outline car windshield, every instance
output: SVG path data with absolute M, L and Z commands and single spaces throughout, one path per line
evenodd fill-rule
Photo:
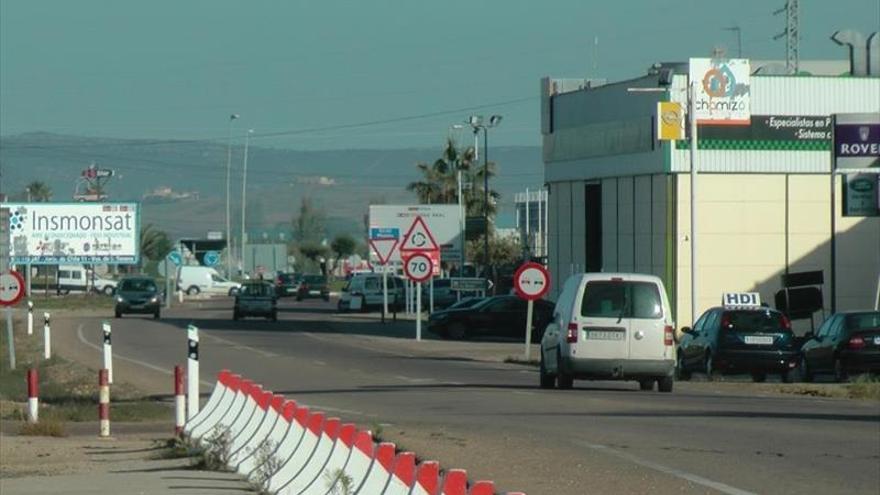
M 863 330 L 867 330 L 880 329 L 880 311 L 876 312 L 872 312 L 858 313 L 847 315 L 845 321 L 845 325 L 847 329 L 856 331 Z
M 157 288 L 155 282 L 149 279 L 125 279 L 120 285 L 120 291 L 146 292 L 156 292 Z
M 304 277 L 303 282 L 310 285 L 319 285 L 324 283 L 325 281 L 324 277 L 319 275 L 308 275 Z
M 784 318 L 781 313 L 767 309 L 768 310 L 750 310 L 726 311 L 722 317 L 722 330 L 734 332 L 792 332 L 785 327 Z
M 274 291 L 270 285 L 266 284 L 246 284 L 241 287 L 239 294 L 246 296 L 263 297 L 272 295 Z
M 461 309 L 470 308 L 475 306 L 486 299 L 473 297 L 471 298 L 466 298 L 451 305 L 448 309 Z
M 587 283 L 581 309 L 582 317 L 658 319 L 663 316 L 662 305 L 659 291 L 656 284 L 649 282 L 593 281 Z

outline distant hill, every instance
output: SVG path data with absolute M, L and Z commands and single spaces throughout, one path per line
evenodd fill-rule
M 54 201 L 70 201 L 80 172 L 93 162 L 116 173 L 107 190 L 112 201 L 143 201 L 143 221 L 155 223 L 175 236 L 205 235 L 206 230 L 225 230 L 226 146 L 217 142 L 107 139 L 45 133 L 29 133 L 0 138 L 1 189 L 12 196 L 21 193 L 28 182 L 38 180 L 48 183 L 54 193 Z M 306 151 L 252 146 L 248 152 L 248 228 L 271 230 L 282 224 L 289 224 L 302 197 L 313 197 L 328 215 L 328 230 L 360 233 L 367 207 L 371 202 L 408 203 L 416 200 L 405 189 L 406 184 L 419 178 L 415 163 L 435 161 L 441 149 L 373 149 Z M 490 158 L 499 164 L 499 175 L 490 186 L 502 193 L 502 218 L 510 218 L 513 193 L 543 184 L 543 174 L 540 147 L 501 147 L 490 149 Z M 232 160 L 232 212 L 237 226 L 241 207 L 242 146 L 235 146 Z

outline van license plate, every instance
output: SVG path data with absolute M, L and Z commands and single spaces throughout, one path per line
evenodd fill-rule
M 876 345 L 880 345 L 880 336 L 875 336 L 874 339 L 874 344 Z
M 744 340 L 746 344 L 755 345 L 772 345 L 774 340 L 772 336 L 745 336 Z
M 586 338 L 592 340 L 611 340 L 618 341 L 624 339 L 624 331 L 611 331 L 593 330 L 586 332 Z

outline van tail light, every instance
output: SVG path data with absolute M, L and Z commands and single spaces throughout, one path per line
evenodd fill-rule
M 859 336 L 853 336 L 848 340 L 847 347 L 850 349 L 860 349 L 865 347 L 865 342 L 863 337 Z
M 569 343 L 577 343 L 578 339 L 579 328 L 577 323 L 569 323 L 567 328 L 567 332 L 566 341 Z
M 664 327 L 664 346 L 670 346 L 674 345 L 674 331 L 672 326 L 668 325 Z
M 783 329 L 790 330 L 792 329 L 792 326 L 791 321 L 787 316 L 783 315 L 782 316 L 782 325 Z

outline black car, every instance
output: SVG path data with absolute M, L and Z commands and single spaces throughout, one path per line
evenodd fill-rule
M 304 275 L 299 286 L 296 299 L 298 301 L 308 298 L 321 298 L 326 301 L 329 301 L 329 286 L 326 278 L 321 275 Z
M 119 318 L 126 314 L 134 313 L 141 314 L 152 314 L 155 319 L 160 318 L 162 298 L 154 279 L 142 276 L 125 277 L 117 286 L 116 294 L 115 317 Z
M 832 373 L 836 381 L 845 381 L 850 373 L 880 373 L 880 311 L 853 311 L 837 313 L 828 318 L 813 335 L 807 334 L 807 339 L 802 348 L 801 375 L 805 381 L 811 381 L 816 373 Z
M 422 284 L 422 301 L 423 307 L 428 308 L 430 301 L 430 294 L 433 285 L 434 301 L 434 309 L 440 309 L 447 308 L 458 302 L 461 299 L 473 297 L 485 292 L 481 290 L 452 290 L 453 280 L 449 278 L 438 278 Z M 482 285 L 491 289 L 492 285 L 491 282 L 484 279 L 474 279 L 467 281 L 475 286 Z
M 486 298 L 470 307 L 438 311 L 430 315 L 428 329 L 449 339 L 463 339 L 478 335 L 488 335 L 524 338 L 527 307 L 527 302 L 515 296 L 504 295 Z M 552 319 L 554 304 L 543 300 L 537 300 L 534 305 L 532 341 L 539 342 L 547 325 Z
M 300 274 L 290 273 L 281 273 L 276 276 L 275 286 L 278 297 L 296 296 L 298 293 L 300 284 L 304 275 Z
M 264 317 L 277 322 L 277 297 L 275 288 L 270 282 L 256 281 L 250 281 L 243 284 L 235 296 L 235 300 L 233 312 L 233 320 L 237 320 L 249 316 Z
M 767 307 L 739 308 L 716 307 L 708 310 L 699 318 L 693 328 L 683 327 L 684 334 L 678 347 L 676 370 L 680 379 L 688 379 L 693 371 L 704 372 L 710 381 L 719 373 L 750 373 L 755 382 L 765 381 L 767 373 L 780 373 L 783 382 L 788 383 L 794 381 L 799 358 L 799 352 L 789 319 L 779 311 Z

